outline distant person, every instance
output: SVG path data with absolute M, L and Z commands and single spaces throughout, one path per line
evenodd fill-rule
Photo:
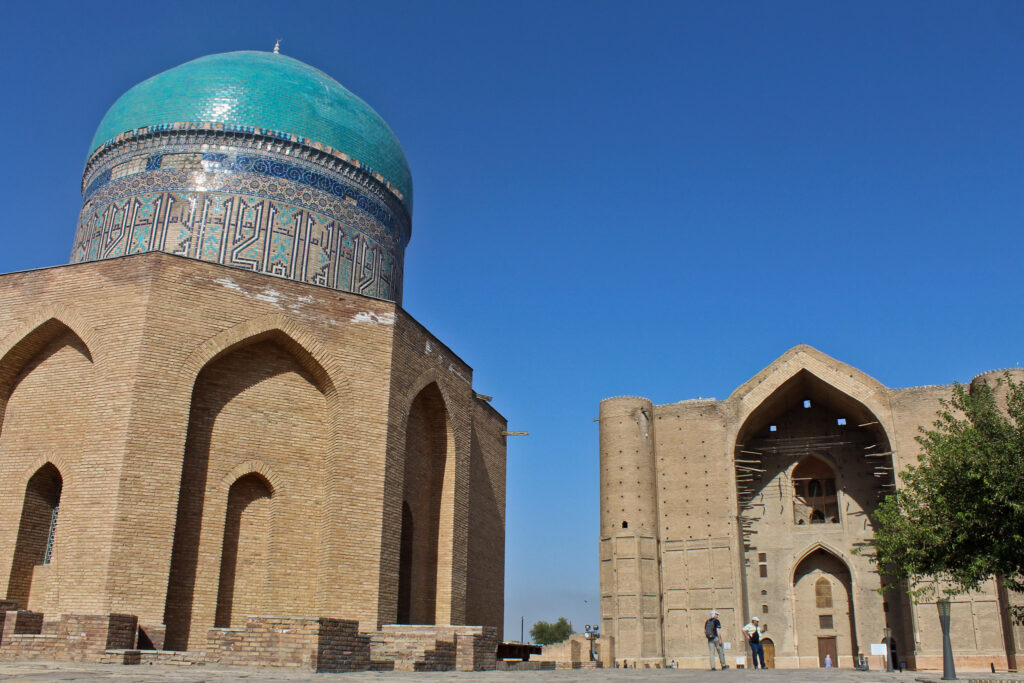
M 721 669 L 724 670 L 729 668 L 725 661 L 725 657 L 722 638 L 722 627 L 718 617 L 719 613 L 713 609 L 710 617 L 705 623 L 705 634 L 708 640 L 709 649 L 710 669 L 715 671 L 715 656 L 716 650 L 720 663 Z
M 829 669 L 833 668 L 832 667 L 832 660 L 830 654 L 826 654 L 824 660 L 824 668 Z
M 766 669 L 763 645 L 761 641 L 761 634 L 764 630 L 760 628 L 759 617 L 753 616 L 748 624 L 743 627 L 743 633 L 750 647 L 752 655 L 753 669 Z

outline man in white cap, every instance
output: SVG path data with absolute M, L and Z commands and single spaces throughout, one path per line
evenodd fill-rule
M 716 650 L 722 670 L 728 669 L 728 665 L 726 664 L 722 638 L 722 627 L 719 618 L 718 610 L 712 609 L 710 617 L 705 623 L 705 634 L 708 639 L 710 666 L 711 670 L 715 671 L 715 656 Z
M 743 631 L 746 639 L 750 646 L 752 654 L 752 663 L 755 670 L 759 668 L 766 669 L 764 657 L 763 643 L 761 641 L 761 634 L 763 630 L 760 626 L 759 621 L 759 617 L 753 615 L 750 622 L 743 627 Z

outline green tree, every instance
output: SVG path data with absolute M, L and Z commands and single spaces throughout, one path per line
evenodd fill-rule
M 916 437 L 923 450 L 918 463 L 901 474 L 902 487 L 882 502 L 872 517 L 878 523 L 872 548 L 865 550 L 882 573 L 905 581 L 912 598 L 919 598 L 940 592 L 948 597 L 975 589 L 988 579 L 995 576 L 1011 591 L 1024 592 L 1024 384 L 1015 383 L 1007 373 L 998 383 L 998 392 L 986 385 L 976 385 L 972 391 L 957 383 L 949 401 L 943 401 L 933 428 Z M 1024 610 L 1016 608 L 1013 617 L 1024 624 Z M 1005 394 L 1005 404 L 996 397 Z
M 535 644 L 542 645 L 547 645 L 562 642 L 566 640 L 572 635 L 573 631 L 571 623 L 564 617 L 560 617 L 556 622 L 550 623 L 543 621 L 539 621 L 534 624 L 529 632 Z

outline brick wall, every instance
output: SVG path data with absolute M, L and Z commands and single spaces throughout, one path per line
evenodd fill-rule
M 299 619 L 316 615 L 357 620 L 364 632 L 396 619 L 408 422 L 415 397 L 432 385 L 443 401 L 448 433 L 435 535 L 441 558 L 433 588 L 435 622 L 464 623 L 470 614 L 500 624 L 504 533 L 504 420 L 489 408 L 479 413 L 468 366 L 395 304 L 159 253 L 0 276 L 0 473 L 11 489 L 0 508 L 0 581 L 10 583 L 21 518 L 37 532 L 45 515 L 22 515 L 30 478 L 49 462 L 63 480 L 53 562 L 41 566 L 33 554 L 20 571 L 32 577 L 24 607 L 55 614 L 132 613 L 155 647 L 203 646 L 208 627 L 257 612 Z M 250 475 L 263 481 L 269 494 L 229 499 L 232 485 Z M 469 549 L 489 556 L 469 568 Z M 36 554 L 40 533 L 25 533 Z
M 254 617 L 239 627 L 211 629 L 207 634 L 205 661 L 226 665 L 283 667 L 309 669 L 326 672 L 365 670 L 369 667 L 369 637 L 358 633 L 358 622 L 352 620 L 287 618 L 279 617 Z
M 601 578 L 603 635 L 615 637 L 616 660 L 655 665 L 661 657 L 686 667 L 708 666 L 703 626 L 711 608 L 717 608 L 734 655 L 745 654 L 740 628 L 755 613 L 768 628 L 776 666 L 818 667 L 817 638 L 836 637 L 840 666 L 849 666 L 856 651 L 863 653 L 891 627 L 901 658 L 915 665 L 936 660 L 939 644 L 934 604 L 912 606 L 904 595 L 875 592 L 883 583 L 866 557 L 852 555 L 848 549 L 871 540 L 871 514 L 880 498 L 893 490 L 896 474 L 918 460 L 917 427 L 930 425 L 941 399 L 950 396 L 950 385 L 891 390 L 869 376 L 810 347 L 798 345 L 723 400 L 699 399 L 654 406 L 644 399 L 625 397 L 604 400 L 601 405 Z M 1014 632 L 1000 616 L 1001 602 L 994 585 L 958 600 L 954 645 L 965 663 L 988 658 L 1003 667 L 1012 658 Z M 821 456 L 833 473 L 838 493 L 827 523 L 798 525 L 793 477 L 796 467 L 808 456 Z M 834 608 L 817 609 L 813 585 L 823 577 L 832 582 Z M 645 465 L 651 438 L 655 440 L 652 466 Z M 651 617 L 661 604 L 661 623 Z M 663 635 L 664 649 L 656 647 L 658 635 Z

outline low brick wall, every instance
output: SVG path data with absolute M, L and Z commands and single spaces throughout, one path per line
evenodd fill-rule
M 358 633 L 358 621 L 323 618 L 250 617 L 243 627 L 210 629 L 207 633 L 206 650 L 200 653 L 140 649 L 138 642 L 139 624 L 135 615 L 62 615 L 57 621 L 45 621 L 42 613 L 12 610 L 3 613 L 0 623 L 0 661 L 35 660 L 132 664 L 159 663 L 193 666 L 211 663 L 231 666 L 292 668 L 322 672 L 374 671 L 407 671 L 492 670 L 496 668 L 497 628 L 479 626 L 387 626 L 373 634 Z
M 0 635 L 0 661 L 49 659 L 74 662 L 99 661 L 110 645 L 123 648 L 134 647 L 137 620 L 133 615 L 62 615 L 58 621 L 45 622 L 41 613 L 22 611 L 6 611 L 4 615 Z
M 401 671 L 492 670 L 496 668 L 497 632 L 496 627 L 437 625 L 384 625 L 380 631 L 370 635 L 371 653 L 375 666 L 382 662 L 392 662 L 394 670 Z
M 370 637 L 358 633 L 358 621 L 314 618 L 254 617 L 249 619 L 244 627 L 211 629 L 208 633 L 205 660 L 211 663 L 245 666 L 264 666 L 300 668 L 326 672 L 366 670 L 370 667 Z

